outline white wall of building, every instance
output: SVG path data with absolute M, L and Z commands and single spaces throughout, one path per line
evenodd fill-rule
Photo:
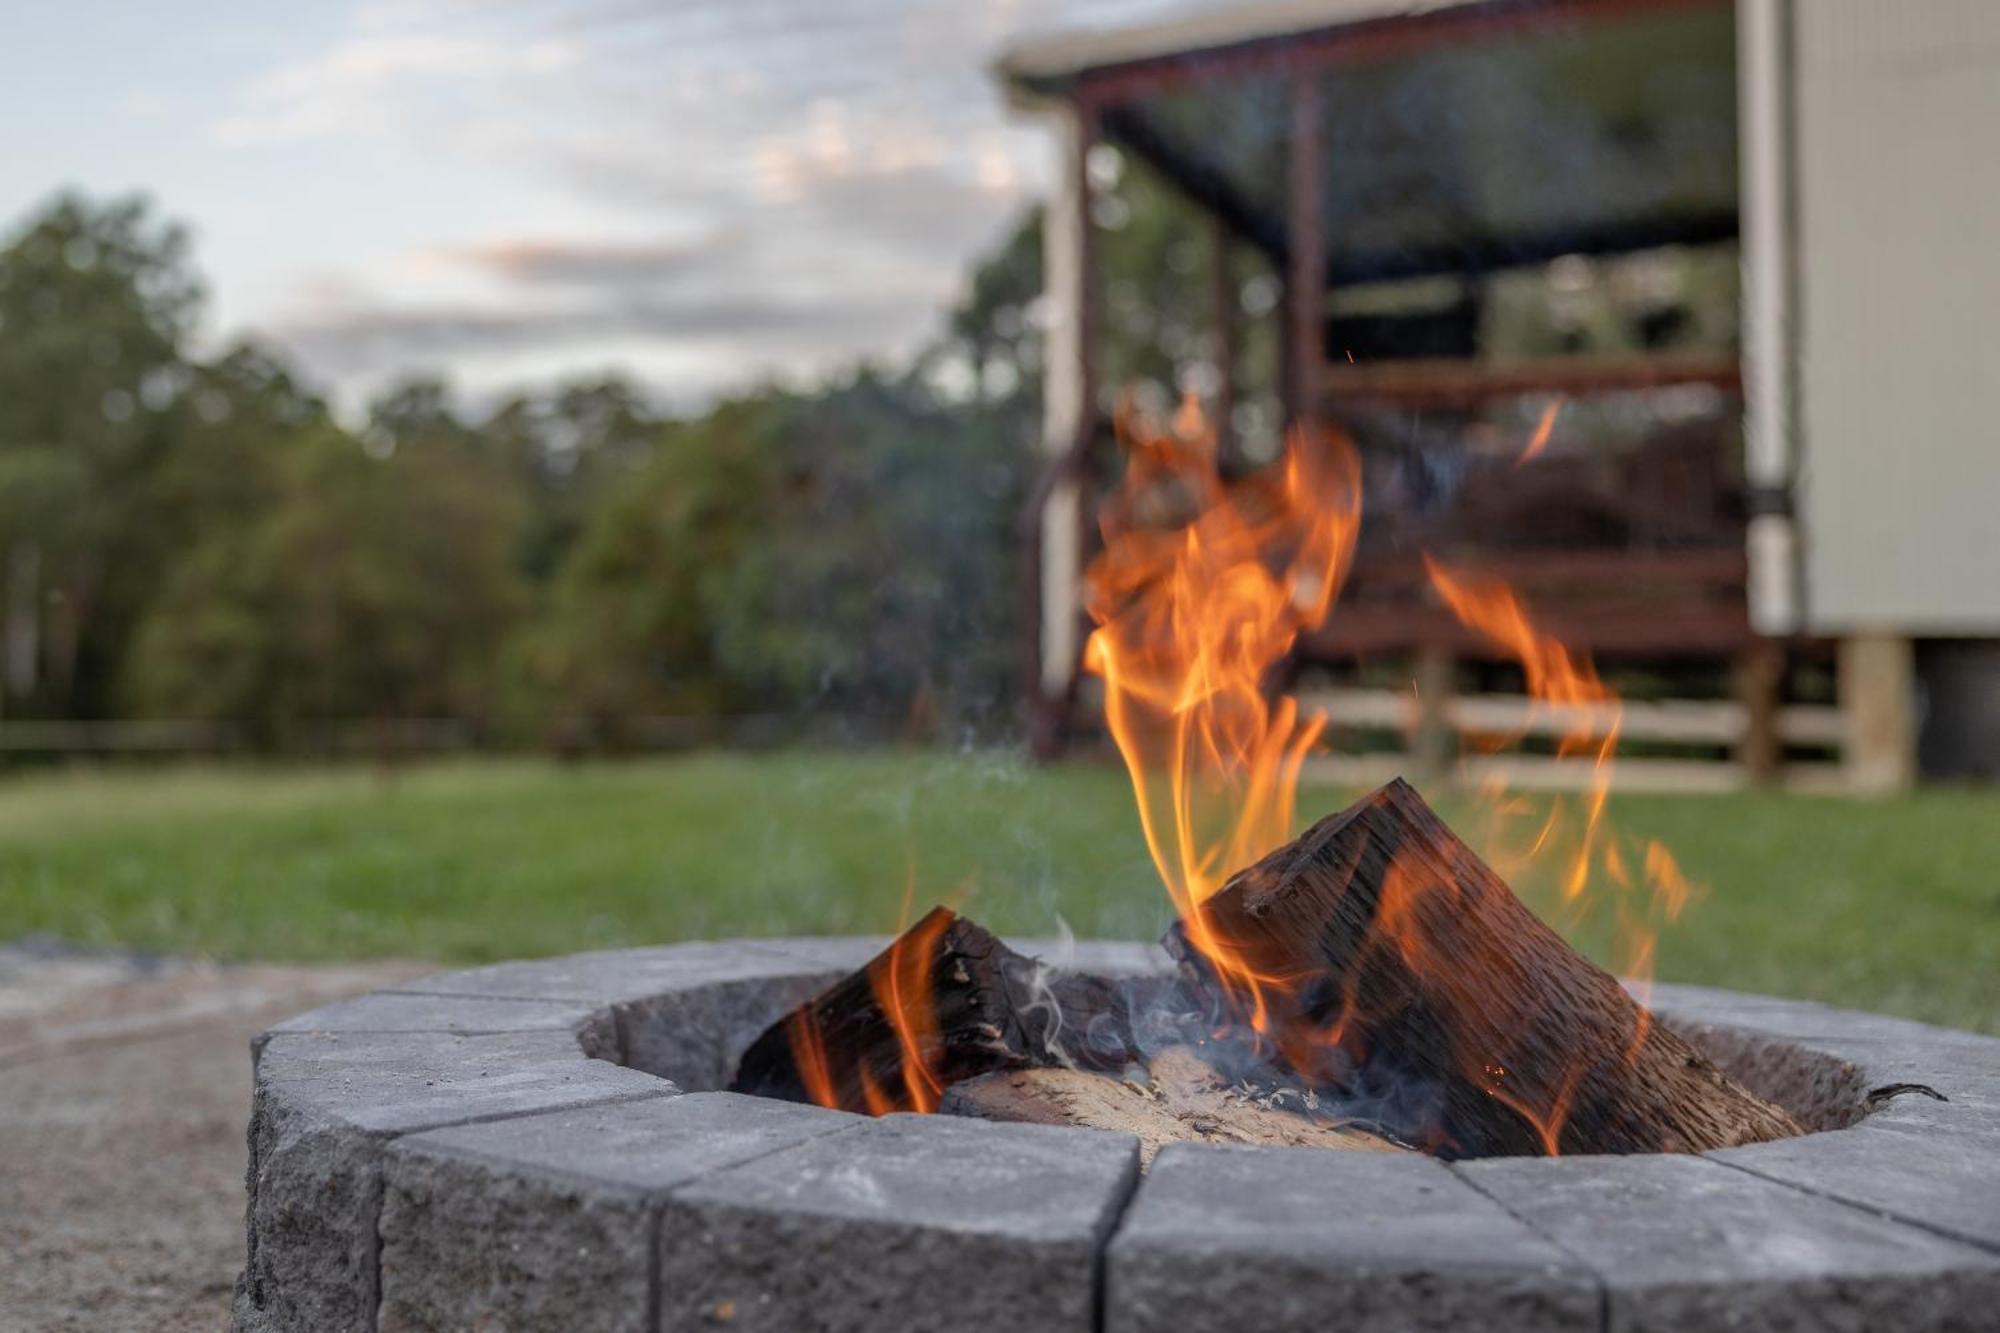
M 1804 629 L 1827 634 L 1879 631 L 1911 635 L 2000 635 L 2000 3 L 1995 0 L 1791 0 L 1795 281 L 1790 316 L 1798 394 L 1796 495 L 1802 547 Z

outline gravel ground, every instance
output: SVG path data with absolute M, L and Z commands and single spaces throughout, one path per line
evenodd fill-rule
M 246 1121 L 249 1108 L 249 1038 L 293 1012 L 429 970 L 421 965 L 392 963 L 328 968 L 211 965 L 143 957 L 76 953 L 41 940 L 0 946 L 0 1330 L 173 1333 L 225 1328 L 231 1288 L 242 1261 Z

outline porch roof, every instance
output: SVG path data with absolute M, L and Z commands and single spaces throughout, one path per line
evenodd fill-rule
M 1289 255 L 1286 173 L 1292 85 L 1300 77 L 1317 80 L 1322 114 L 1321 211 L 1329 285 L 1538 263 L 1566 253 L 1599 254 L 1731 238 L 1738 228 L 1733 12 L 1726 0 L 1519 0 L 1418 4 L 1388 0 L 1280 0 L 1144 27 L 1075 33 L 1024 43 L 1003 56 L 998 71 L 1023 102 L 1068 100 L 1091 116 L 1103 138 L 1146 162 L 1279 265 Z

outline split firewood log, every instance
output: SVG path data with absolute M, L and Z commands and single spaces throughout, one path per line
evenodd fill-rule
M 741 1058 L 731 1090 L 867 1113 L 934 1109 L 945 1087 L 991 1070 L 1057 1066 L 1120 1070 L 1136 1058 L 1124 984 L 1055 968 L 1012 950 L 984 929 L 940 906 L 917 922 L 868 964 L 772 1024 Z
M 1391 1104 L 1420 1110 L 1422 1125 L 1381 1116 L 1400 1135 L 1444 1156 L 1702 1151 L 1802 1133 L 1789 1113 L 1754 1096 L 1636 1003 L 1612 976 L 1574 951 L 1447 827 L 1407 783 L 1397 779 L 1236 875 L 1164 941 L 1197 990 L 1245 1024 L 1255 1020 L 1285 1068 L 1347 1105 Z
M 1262 1094 L 1247 1087 L 1230 1087 L 1190 1049 L 1178 1046 L 1154 1055 L 1142 1078 L 1058 1067 L 994 1072 L 957 1084 L 945 1093 L 939 1109 L 944 1113 L 994 1120 L 1112 1130 L 1137 1136 L 1144 1170 L 1162 1146 L 1173 1141 L 1394 1152 L 1401 1146 L 1366 1128 L 1318 1111 L 1297 1088 Z

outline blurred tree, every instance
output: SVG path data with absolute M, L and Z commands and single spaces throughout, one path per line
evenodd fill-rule
M 1099 248 L 1103 273 L 1101 377 L 1109 392 L 1134 384 L 1155 385 L 1165 392 L 1178 389 L 1182 373 L 1207 355 L 1209 232 L 1204 216 L 1148 169 L 1107 146 L 1097 151 L 1099 187 L 1091 210 L 1102 239 Z
M 143 200 L 133 198 L 98 204 L 66 194 L 46 206 L 0 252 L 0 589 L 0 697 L 8 710 L 95 717 L 106 709 L 129 627 L 153 588 L 157 564 L 145 557 L 150 528 L 140 519 L 151 472 L 173 443 L 191 373 L 181 351 L 202 297 L 181 228 L 156 220 Z
M 142 516 L 146 532 L 133 535 L 146 541 L 154 558 L 166 565 L 220 527 L 249 522 L 274 499 L 287 448 L 299 438 L 331 428 L 326 404 L 302 385 L 288 363 L 275 351 L 251 342 L 241 342 L 210 363 L 187 366 L 187 388 L 176 411 L 171 447 L 163 452 L 150 475 Z
M 652 714 L 708 714 L 745 706 L 732 693 L 716 660 L 708 607 L 716 599 L 710 584 L 757 535 L 770 486 L 768 458 L 776 415 L 765 402 L 749 400 L 721 405 L 699 424 L 672 427 L 650 465 L 593 512 L 561 571 L 548 617 L 532 629 L 521 649 L 533 710 L 544 715 L 584 717 L 612 744 L 623 744 L 626 720 Z
M 1221 399 L 1221 369 L 1213 326 L 1213 228 L 1207 215 L 1146 166 L 1106 144 L 1093 154 L 1093 221 L 1099 230 L 1101 338 L 1098 353 L 1101 406 L 1108 411 L 1119 393 L 1132 390 L 1156 410 L 1163 410 L 1189 389 L 1211 402 Z M 975 266 L 932 358 L 957 358 L 970 368 L 982 406 L 1010 412 L 1030 430 L 1039 407 L 1043 350 L 1042 209 L 1026 211 L 1001 245 Z M 1277 423 L 1277 275 L 1254 249 L 1233 243 L 1228 258 L 1235 319 L 1236 355 L 1229 398 L 1242 412 L 1238 434 L 1271 434 Z
M 928 715 L 967 726 L 988 723 L 994 704 L 1012 701 L 1013 523 L 1024 495 L 1031 455 L 1004 417 L 954 410 L 911 381 L 865 372 L 815 398 L 781 400 L 772 481 L 774 524 L 736 560 L 711 595 L 718 657 L 728 673 L 761 700 L 801 702 L 879 719 Z
M 614 376 L 511 397 L 477 423 L 460 415 L 444 382 L 420 378 L 391 387 L 350 434 L 274 351 L 243 344 L 206 363 L 184 351 L 200 297 L 181 233 L 132 200 L 100 206 L 64 197 L 35 217 L 0 254 L 0 683 L 10 709 L 93 717 L 123 704 L 151 714 L 242 721 L 270 744 L 296 740 L 321 722 L 494 710 L 500 664 L 514 664 L 515 705 L 538 716 L 809 710 L 892 726 L 912 716 L 991 729 L 1012 703 L 1015 523 L 1034 465 L 1042 350 L 1039 216 L 1031 211 L 971 280 L 936 344 L 904 375 L 863 371 L 820 390 L 747 393 L 688 423 L 660 420 L 634 386 Z M 1139 376 L 1165 384 L 1201 335 L 1207 235 L 1192 212 L 1129 169 L 1103 184 L 1099 222 L 1107 229 L 1108 385 Z
M 322 401 L 305 390 L 276 352 L 243 342 L 209 365 L 192 365 L 172 444 L 149 475 L 144 501 L 132 513 L 131 551 L 155 571 L 158 580 L 137 620 L 136 641 L 120 651 L 118 705 L 152 713 L 162 702 L 183 700 L 190 684 L 229 695 L 229 673 L 249 668 L 260 651 L 254 643 L 245 659 L 184 662 L 142 650 L 147 639 L 160 640 L 165 616 L 229 614 L 224 607 L 190 607 L 190 588 L 211 586 L 231 562 L 247 558 L 246 534 L 284 499 L 295 454 L 327 435 L 339 436 Z M 277 626 L 246 623 L 239 628 L 255 637 L 276 633 Z M 188 715 L 220 720 L 226 713 L 201 706 Z M 188 671 L 215 671 L 209 681 L 183 680 Z M 162 600 L 161 586 L 174 595 Z
M 988 407 L 1016 405 L 1026 415 L 1039 411 L 1044 340 L 1041 315 L 1043 248 L 1043 209 L 1036 205 L 1024 213 L 998 248 L 975 265 L 967 281 L 965 294 L 947 315 L 945 335 L 927 354 L 932 363 L 944 357 L 959 356 L 969 369 L 977 400 Z
M 986 416 L 953 409 L 915 381 L 865 373 L 814 396 L 772 390 L 726 403 L 699 421 L 672 429 L 651 466 L 595 516 L 562 575 L 552 616 L 527 647 L 531 669 L 555 711 L 579 713 L 610 729 L 621 718 L 659 713 L 806 709 L 880 725 L 917 716 L 969 726 L 991 726 L 994 702 L 1010 699 L 1013 527 L 1029 458 L 1017 437 Z
M 566 384 L 548 393 L 523 393 L 507 399 L 481 427 L 482 432 L 508 459 L 527 496 L 527 516 L 517 543 L 516 560 L 523 573 L 538 583 L 549 581 L 563 562 L 592 514 L 618 485 L 632 477 L 650 460 L 661 439 L 663 425 L 635 386 L 617 375 Z
M 370 425 L 402 430 L 386 457 L 322 420 L 299 431 L 265 474 L 272 492 L 243 522 L 216 525 L 175 565 L 136 639 L 131 676 L 136 702 L 152 714 L 241 722 L 266 744 L 295 744 L 318 723 L 368 718 L 483 717 L 496 706 L 499 656 L 523 604 L 510 552 L 522 511 L 505 469 L 492 455 L 452 436 L 436 417 Z

